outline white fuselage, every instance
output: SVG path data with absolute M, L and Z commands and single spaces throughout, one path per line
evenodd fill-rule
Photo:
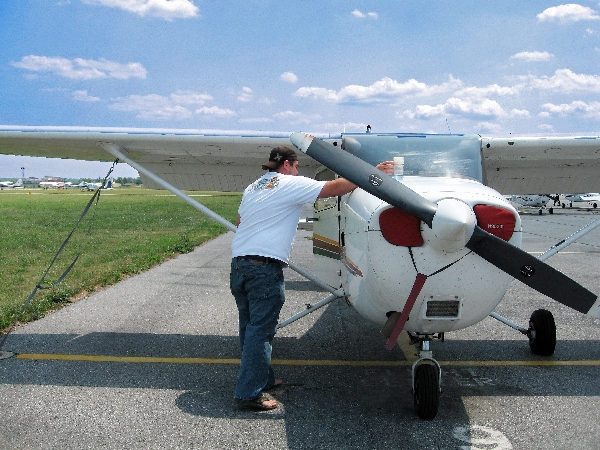
M 428 276 L 405 325 L 407 331 L 423 333 L 436 333 L 460 329 L 475 324 L 490 314 L 501 300 L 510 283 L 512 278 L 463 246 L 447 251 L 440 250 L 440 246 L 431 244 L 431 240 L 426 238 L 422 245 L 409 247 L 391 244 L 382 233 L 379 219 L 382 212 L 391 208 L 388 204 L 362 190 L 358 189 L 343 198 L 340 207 L 340 239 L 341 257 L 339 263 L 342 284 L 350 304 L 364 317 L 379 324 L 386 323 L 388 313 L 402 310 L 410 293 L 418 272 Z M 508 242 L 521 247 L 521 223 L 517 212 L 501 194 L 475 181 L 451 178 L 437 178 L 405 177 L 403 183 L 435 204 L 444 199 L 453 199 L 457 205 L 467 205 L 471 209 L 477 205 L 489 205 L 509 212 L 515 216 L 514 230 Z M 426 224 L 419 222 L 421 236 Z

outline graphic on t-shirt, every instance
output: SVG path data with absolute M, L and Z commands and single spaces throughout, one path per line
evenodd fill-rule
M 265 189 L 272 189 L 279 185 L 279 180 L 278 176 L 275 176 L 269 179 L 267 178 L 261 178 L 254 183 L 251 187 L 251 190 L 256 191 L 262 190 Z

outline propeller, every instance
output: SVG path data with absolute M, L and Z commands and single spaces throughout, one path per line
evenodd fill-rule
M 501 270 L 541 293 L 580 312 L 600 317 L 600 306 L 596 304 L 597 296 L 567 276 L 524 251 L 474 225 L 472 234 L 464 246 Z M 396 180 L 357 157 L 333 145 L 307 134 L 294 132 L 290 137 L 293 144 L 300 150 L 338 174 L 375 196 L 395 207 L 418 218 L 432 228 L 438 205 L 428 200 Z

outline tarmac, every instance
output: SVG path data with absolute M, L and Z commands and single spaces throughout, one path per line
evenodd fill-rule
M 231 232 L 187 253 L 11 332 L 2 350 L 16 354 L 0 361 L 0 449 L 252 449 L 462 449 L 599 448 L 600 436 L 600 321 L 573 311 L 514 281 L 496 311 L 526 328 L 530 314 L 539 307 L 552 310 L 557 324 L 558 343 L 554 356 L 545 358 L 532 354 L 525 336 L 491 318 L 464 330 L 445 334 L 445 342 L 434 341 L 431 348 L 442 367 L 442 393 L 437 418 L 425 422 L 415 415 L 411 387 L 410 359 L 414 357 L 403 336 L 395 349 L 387 352 L 378 326 L 365 321 L 341 299 L 278 331 L 274 344 L 274 366 L 284 385 L 272 393 L 281 402 L 278 409 L 266 412 L 238 411 L 232 400 L 239 362 L 236 307 L 228 287 Z M 524 249 L 537 255 L 600 216 L 593 210 L 555 209 L 553 214 L 523 213 Z M 600 227 L 547 261 L 594 292 L 600 292 Z M 285 319 L 328 295 L 314 284 L 286 268 L 286 302 L 280 318 Z M 310 230 L 298 231 L 292 259 L 302 267 L 312 268 Z

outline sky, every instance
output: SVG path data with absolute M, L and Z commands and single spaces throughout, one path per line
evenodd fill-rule
M 198 0 L 1 0 L 0 9 L 0 125 L 81 126 L 273 131 L 362 132 L 370 124 L 373 132 L 475 133 L 485 136 L 534 135 L 599 135 L 600 129 L 600 3 L 593 1 L 570 2 L 507 0 L 498 3 L 475 0 L 298 1 L 252 0 L 221 2 Z M 20 177 L 22 164 L 6 156 L 0 158 L 0 177 Z M 80 162 L 75 168 L 55 167 L 74 176 L 88 166 Z M 33 162 L 25 176 L 42 176 Z

